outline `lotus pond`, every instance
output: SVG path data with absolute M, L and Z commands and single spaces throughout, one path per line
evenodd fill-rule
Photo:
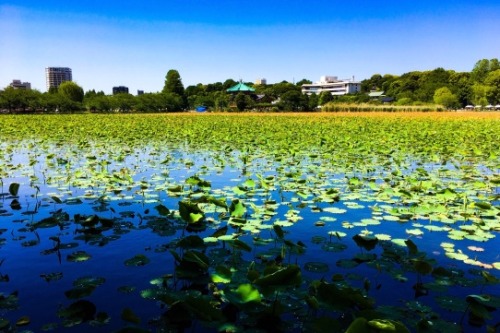
M 500 330 L 500 113 L 437 113 L 371 114 L 230 114 L 1 116 L 0 124 L 0 332 L 65 331 L 72 332 L 206 332 L 495 332 Z

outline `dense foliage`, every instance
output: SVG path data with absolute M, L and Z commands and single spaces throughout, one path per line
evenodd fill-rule
M 192 85 L 184 88 L 179 72 L 173 69 L 169 70 L 165 78 L 165 84 L 161 92 L 140 95 L 120 94 L 109 96 L 94 90 L 87 91 L 83 98 L 83 89 L 74 83 L 63 84 L 60 88 L 44 93 L 34 90 L 18 90 L 8 87 L 0 92 L 0 110 L 11 112 L 58 111 L 62 112 L 77 111 L 108 112 L 112 111 L 123 112 L 163 112 L 192 110 L 199 106 L 204 106 L 214 111 L 247 110 L 288 111 L 314 111 L 319 106 L 325 106 L 324 110 L 347 111 L 355 105 L 363 104 L 376 105 L 382 104 L 381 99 L 372 99 L 367 95 L 371 91 L 383 91 L 385 96 L 389 97 L 393 106 L 415 106 L 424 105 L 433 110 L 440 108 L 451 109 L 463 108 L 467 105 L 500 105 L 500 64 L 497 58 L 489 60 L 483 59 L 477 62 L 471 72 L 459 72 L 438 68 L 428 71 L 412 71 L 399 76 L 387 74 L 374 74 L 371 78 L 361 81 L 361 93 L 339 96 L 333 96 L 328 93 L 308 96 L 301 93 L 301 84 L 312 82 L 304 79 L 295 84 L 284 81 L 275 84 L 255 85 L 251 82 L 244 83 L 254 88 L 256 93 L 239 96 L 225 91 L 237 83 L 232 79 L 220 82 Z M 346 103 L 350 107 L 342 107 Z

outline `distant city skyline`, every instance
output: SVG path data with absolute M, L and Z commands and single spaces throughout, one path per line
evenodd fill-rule
M 177 69 L 185 87 L 199 83 L 207 84 L 230 79 L 252 82 L 265 77 L 268 83 L 306 79 L 314 81 L 324 74 L 362 80 L 377 74 L 399 75 L 412 71 L 432 70 L 438 67 L 459 71 L 471 71 L 477 60 L 499 58 L 500 32 L 500 2 L 491 0 L 463 1 L 394 1 L 353 3 L 319 0 L 313 3 L 301 1 L 255 1 L 250 4 L 237 1 L 220 1 L 215 5 L 212 1 L 200 0 L 195 3 L 184 1 L 125 3 L 116 1 L 59 2 L 54 0 L 40 1 L 6 1 L 0 7 L 0 90 L 19 78 L 31 83 L 33 89 L 45 91 L 45 67 L 64 66 L 72 69 L 74 81 L 86 91 L 93 89 L 111 94 L 113 86 L 124 85 L 132 91 L 158 92 L 163 88 L 165 76 L 169 69 Z

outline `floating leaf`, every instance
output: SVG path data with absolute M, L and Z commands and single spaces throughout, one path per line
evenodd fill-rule
M 140 324 L 141 320 L 133 311 L 133 310 L 127 307 L 122 310 L 121 317 L 122 320 L 136 324 Z
M 329 271 L 329 268 L 327 264 L 326 263 L 316 262 L 308 262 L 304 264 L 304 269 L 309 272 L 320 273 L 325 273 Z
M 301 280 L 301 272 L 299 267 L 295 265 L 291 265 L 272 273 L 264 276 L 254 281 L 254 284 L 263 287 L 273 288 L 290 286 L 294 286 L 300 284 Z
M 160 205 L 155 206 L 155 208 L 158 212 L 160 215 L 164 216 L 168 216 L 170 214 L 170 210 L 166 207 L 165 206 L 160 204 Z
M 67 256 L 67 260 L 71 262 L 81 262 L 89 260 L 91 257 L 91 255 L 84 251 L 77 251 L 70 254 Z
M 273 229 L 275 232 L 278 238 L 283 239 L 284 237 L 284 232 L 282 228 L 278 225 L 273 225 Z
M 258 290 L 250 284 L 240 284 L 237 289 L 233 290 L 233 291 L 237 296 L 238 294 L 238 301 L 239 303 L 260 302 L 261 300 L 261 296 L 259 290 Z
M 375 237 L 364 235 L 356 234 L 358 235 L 353 236 L 353 239 L 359 247 L 361 247 L 369 251 L 373 249 L 374 249 L 378 242 L 378 239 Z
M 431 273 L 433 269 L 432 265 L 428 262 L 424 260 L 418 259 L 413 260 L 414 269 L 420 274 L 425 275 L 426 275 Z
M 27 316 L 23 316 L 16 321 L 16 326 L 24 326 L 29 325 L 31 321 L 30 319 L 31 318 Z
M 193 236 L 187 236 L 183 238 L 177 243 L 177 247 L 179 247 L 183 249 L 194 249 L 198 248 L 201 249 L 205 249 L 206 247 L 205 243 L 204 243 L 203 239 L 196 235 L 191 235 Z
M 11 183 L 9 186 L 9 193 L 13 196 L 17 196 L 19 191 L 20 185 L 19 183 Z
M 0 330 L 4 330 L 8 328 L 10 325 L 10 321 L 8 319 L 2 318 L 0 316 Z
M 229 212 L 230 212 L 232 217 L 241 217 L 246 213 L 246 209 L 242 202 L 239 199 L 235 199 L 231 204 L 229 208 Z
M 178 206 L 179 204 L 179 212 L 184 221 L 188 223 L 195 223 L 200 222 L 200 220 L 204 218 L 204 212 L 199 208 L 197 204 L 191 202 L 185 201 L 179 201 Z
M 199 266 L 204 269 L 207 269 L 209 265 L 209 258 L 204 254 L 201 252 L 192 250 L 186 252 L 183 257 L 182 260 L 197 264 Z
M 69 307 L 60 309 L 58 312 L 59 317 L 66 319 L 70 325 L 78 324 L 85 321 L 92 320 L 96 312 L 96 307 L 92 302 L 85 300 L 79 300 L 69 305 Z
M 333 242 L 329 242 L 322 245 L 322 250 L 329 252 L 341 252 L 348 248 L 348 246 L 344 244 L 340 243 Z
M 225 266 L 221 265 L 220 265 L 216 267 L 216 269 L 215 273 L 211 275 L 211 278 L 214 283 L 228 283 L 231 281 L 232 273 L 230 269 Z
M 142 254 L 138 254 L 133 257 L 126 260 L 125 260 L 124 264 L 127 266 L 144 266 L 150 262 L 149 258 Z
M 418 249 L 416 244 L 410 239 L 406 240 L 404 242 L 408 249 L 410 255 L 414 255 L 418 254 Z
M 246 251 L 250 253 L 252 249 L 249 245 L 242 241 L 238 239 L 232 239 L 227 241 L 233 248 Z

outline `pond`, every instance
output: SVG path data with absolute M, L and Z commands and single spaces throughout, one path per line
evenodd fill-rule
M 4 116 L 0 120 L 0 331 L 134 332 L 151 331 L 227 332 L 328 332 L 387 332 L 481 332 L 498 324 L 500 301 L 500 259 L 498 234 L 500 230 L 500 116 L 494 113 L 362 114 L 196 114 L 158 115 L 92 115 Z

